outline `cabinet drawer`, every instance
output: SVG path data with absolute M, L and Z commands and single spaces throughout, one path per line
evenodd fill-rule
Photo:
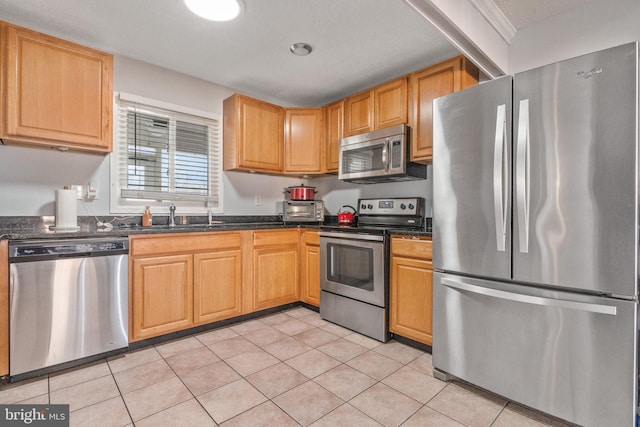
M 391 243 L 391 252 L 392 256 L 402 256 L 421 259 L 430 260 L 432 259 L 432 242 L 430 238 L 402 237 L 393 237 Z
M 317 231 L 304 231 L 302 234 L 302 242 L 305 244 L 310 245 L 314 245 L 319 246 L 320 242 L 319 237 L 319 235 Z
M 165 236 L 167 235 L 143 236 L 135 236 L 131 238 L 130 245 L 130 252 L 131 256 L 149 255 L 168 253 L 177 253 L 181 252 L 190 253 L 214 249 L 241 248 L 241 239 L 240 232 L 221 232 L 219 233 L 187 233 L 179 235 Z
M 263 231 L 255 231 L 253 235 L 253 246 L 255 247 L 279 245 L 283 245 L 292 244 L 297 245 L 299 241 L 299 235 L 298 230 L 267 230 Z

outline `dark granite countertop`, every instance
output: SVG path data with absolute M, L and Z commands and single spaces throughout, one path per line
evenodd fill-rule
M 160 234 L 202 232 L 212 232 L 242 230 L 285 228 L 319 228 L 321 224 L 315 223 L 291 223 L 285 224 L 279 216 L 215 216 L 212 225 L 208 225 L 208 217 L 187 217 L 188 224 L 178 224 L 174 227 L 168 227 L 168 217 L 154 217 L 155 225 L 148 227 L 141 226 L 139 217 L 103 220 L 109 225 L 105 226 L 94 217 L 78 217 L 79 231 L 67 232 L 52 231 L 50 227 L 55 225 L 55 218 L 51 216 L 31 216 L 15 217 L 0 217 L 0 240 L 49 239 L 108 237 L 150 234 Z M 391 234 L 401 235 L 432 236 L 430 231 L 408 231 L 394 229 Z M 330 217 L 326 219 L 325 224 L 337 223 L 337 218 Z
M 55 225 L 55 217 L 0 217 L 0 240 L 49 239 L 104 237 L 124 236 L 144 234 L 160 234 L 240 230 L 286 228 L 319 228 L 319 223 L 294 223 L 284 224 L 279 216 L 238 216 L 216 217 L 212 225 L 208 225 L 207 217 L 188 217 L 189 224 L 178 224 L 174 227 L 168 227 L 168 217 L 154 217 L 155 225 L 148 227 L 141 226 L 139 217 L 124 219 L 109 220 L 106 226 L 93 217 L 78 217 L 78 231 L 53 231 L 50 227 Z

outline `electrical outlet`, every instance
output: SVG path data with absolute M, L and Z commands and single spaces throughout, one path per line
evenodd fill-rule
M 85 197 L 88 200 L 94 200 L 98 199 L 98 191 L 97 186 L 93 185 L 90 183 L 87 183 Z
M 256 195 L 254 199 L 254 202 L 255 206 L 261 206 L 262 202 L 261 196 L 257 195 Z

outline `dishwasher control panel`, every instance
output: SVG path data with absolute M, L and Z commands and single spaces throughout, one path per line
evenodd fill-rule
M 76 239 L 54 240 L 50 241 L 44 240 L 28 240 L 11 242 L 9 246 L 9 256 L 11 261 L 32 257 L 85 256 L 100 255 L 124 253 L 128 252 L 128 238 L 97 238 L 95 239 Z

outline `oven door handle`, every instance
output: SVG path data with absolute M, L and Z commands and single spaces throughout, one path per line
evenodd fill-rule
M 345 233 L 339 232 L 341 233 L 324 232 L 320 231 L 318 236 L 323 237 L 336 239 L 353 240 L 380 241 L 380 242 L 384 241 L 384 236 L 380 235 L 372 235 L 361 233 L 363 234 L 355 233 Z

